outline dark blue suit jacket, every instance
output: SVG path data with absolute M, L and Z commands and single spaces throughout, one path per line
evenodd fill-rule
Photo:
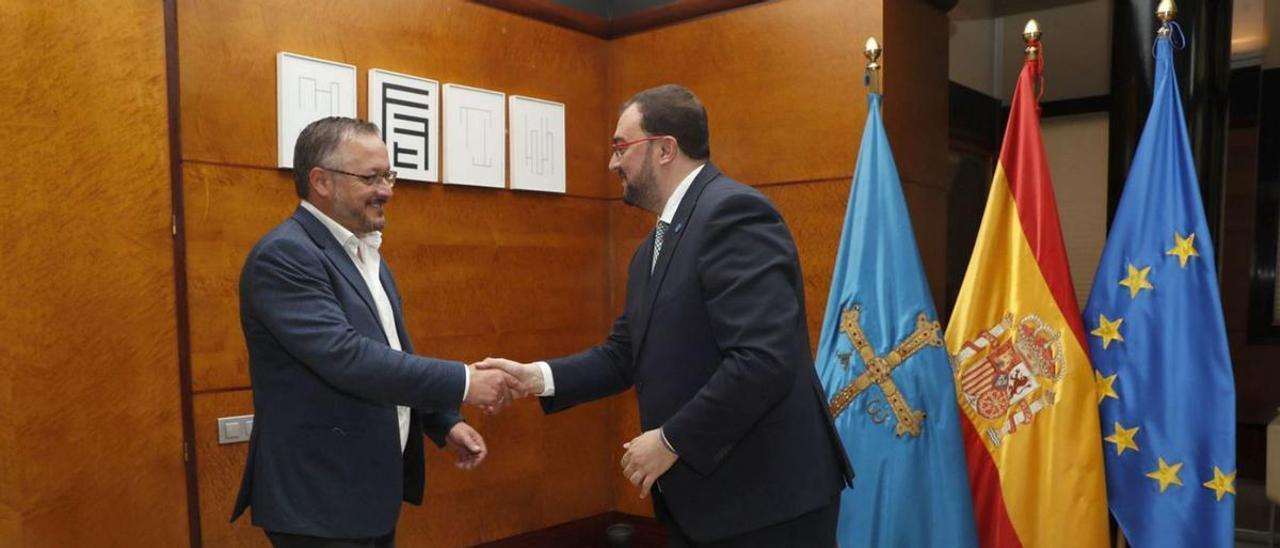
M 575 355 L 551 361 L 556 396 L 542 399 L 545 411 L 552 412 L 622 391 L 635 385 L 643 430 L 661 427 L 681 458 L 657 482 L 673 518 L 690 537 L 701 542 L 722 539 L 794 518 L 831 503 L 853 474 L 833 426 L 813 362 L 807 330 L 803 282 L 794 242 L 780 214 L 761 193 L 724 176 L 708 162 L 689 187 L 664 238 L 664 246 L 651 275 L 653 234 L 641 244 L 631 259 L 625 308 L 605 343 Z
M 449 429 L 461 419 L 457 412 L 465 388 L 464 365 L 415 355 L 402 319 L 403 303 L 384 261 L 379 275 L 392 306 L 403 353 L 389 347 L 368 288 L 353 262 L 326 227 L 309 212 L 299 206 L 291 217 L 263 237 L 250 252 L 240 276 L 241 320 L 249 355 L 255 414 L 246 466 L 231 520 L 251 505 L 254 524 L 267 530 L 332 538 L 368 538 L 388 533 L 395 527 L 402 499 L 420 505 L 424 486 L 423 430 L 441 446 Z M 401 452 L 396 404 L 413 407 L 408 446 Z

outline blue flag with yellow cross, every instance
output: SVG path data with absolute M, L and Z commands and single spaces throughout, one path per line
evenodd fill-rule
M 857 474 L 853 487 L 842 492 L 837 535 L 841 547 L 902 546 L 932 546 L 975 547 L 977 541 L 952 371 L 942 332 L 925 277 L 897 171 L 881 117 L 881 95 L 870 94 L 867 117 L 840 240 L 815 364 L 827 394 L 837 430 Z
M 1108 498 L 1112 514 L 1132 546 L 1233 547 L 1236 466 L 1235 391 L 1215 268 L 1215 259 L 1187 135 L 1187 131 L 1173 64 L 1171 40 L 1164 36 L 1156 42 L 1155 90 L 1152 104 L 1094 280 L 1084 317 L 1094 364 L 1103 434 Z

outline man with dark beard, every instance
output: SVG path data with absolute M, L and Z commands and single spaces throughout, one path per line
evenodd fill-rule
M 621 471 L 646 496 L 653 492 L 656 517 L 667 527 L 671 546 L 834 546 L 840 490 L 852 479 L 852 471 L 831 421 L 809 346 L 800 266 L 794 242 L 780 214 L 762 194 L 721 174 L 710 161 L 706 110 L 690 90 L 668 84 L 639 93 L 624 104 L 613 139 L 610 169 L 621 178 L 625 203 L 658 214 L 657 227 L 635 252 L 630 263 L 625 308 L 605 343 L 569 357 L 525 364 L 501 359 L 485 360 L 480 367 L 501 368 L 517 378 L 523 391 L 541 396 L 545 412 L 553 412 L 636 387 L 643 433 L 627 443 Z

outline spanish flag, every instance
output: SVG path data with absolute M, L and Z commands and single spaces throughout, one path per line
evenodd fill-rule
M 1038 40 L 1028 43 L 1028 56 L 1014 92 L 1006 133 L 974 250 L 944 339 L 952 356 L 958 405 L 967 420 L 962 420 L 968 470 L 980 543 L 984 547 L 1108 546 L 1107 504 L 1095 383 L 1078 305 L 1073 288 L 1042 139 L 1035 87 L 1042 74 Z

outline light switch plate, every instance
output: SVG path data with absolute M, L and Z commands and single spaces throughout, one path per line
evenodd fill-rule
M 250 439 L 253 423 L 254 415 L 241 415 L 243 416 L 222 417 L 218 418 L 218 438 L 219 444 L 226 444 L 246 442 Z

